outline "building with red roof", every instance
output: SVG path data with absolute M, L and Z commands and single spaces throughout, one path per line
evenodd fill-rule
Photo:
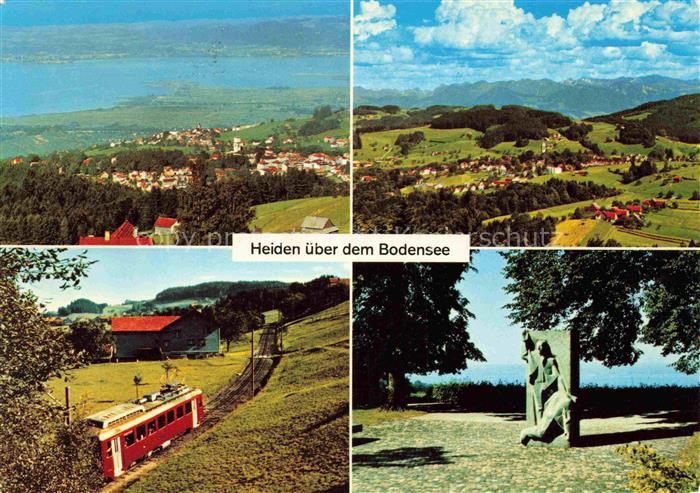
M 116 344 L 116 350 L 115 357 L 119 359 L 157 359 L 169 356 L 196 356 L 218 354 L 220 350 L 220 340 L 219 329 L 214 327 L 210 320 L 196 312 L 181 316 L 157 316 L 113 317 L 111 323 L 111 328 Z
M 154 234 L 160 236 L 167 236 L 175 234 L 176 231 L 179 225 L 178 219 L 161 216 L 159 216 L 155 222 L 154 227 Z
M 90 236 L 84 237 L 80 237 L 79 241 L 79 245 L 92 246 L 149 246 L 153 245 L 153 239 L 145 236 L 138 236 L 138 228 L 134 227 L 127 219 L 112 233 L 106 230 L 103 237 Z

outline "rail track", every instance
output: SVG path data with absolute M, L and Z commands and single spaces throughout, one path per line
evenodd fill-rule
M 174 440 L 168 448 L 155 453 L 152 457 L 131 466 L 124 474 L 101 489 L 100 493 L 114 493 L 122 491 L 148 472 L 156 468 L 158 464 L 174 452 L 182 448 L 189 442 L 213 427 L 239 405 L 251 399 L 266 383 L 279 359 L 277 333 L 274 328 L 267 326 L 262 329 L 253 361 L 249 361 L 242 372 L 234 377 L 221 389 L 205 403 L 205 409 L 204 420 L 197 429 Z

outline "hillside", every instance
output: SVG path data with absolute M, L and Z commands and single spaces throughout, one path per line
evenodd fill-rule
M 581 152 L 591 151 L 607 156 L 656 153 L 657 157 L 671 151 L 676 156 L 697 156 L 700 148 L 693 140 L 700 140 L 700 95 L 689 95 L 673 100 L 646 105 L 613 115 L 582 121 L 575 121 L 560 113 L 509 105 L 499 109 L 492 105 L 484 105 L 468 108 L 460 106 L 432 106 L 425 108 L 390 108 L 367 105 L 356 107 L 355 118 L 356 139 L 355 161 L 367 161 L 381 168 L 404 168 L 455 163 L 467 158 L 518 156 L 531 152 L 529 159 L 542 154 L 544 147 L 548 153 Z M 635 127 L 641 127 L 644 135 L 634 131 Z M 627 128 L 618 129 L 620 124 Z
M 634 108 L 599 117 L 588 119 L 592 122 L 602 122 L 621 126 L 620 139 L 626 136 L 630 143 L 641 143 L 647 135 L 653 143 L 653 136 L 669 137 L 687 143 L 700 143 L 700 94 L 691 94 L 670 100 L 658 101 L 643 104 Z
M 685 94 L 698 92 L 700 80 L 687 81 L 652 75 L 643 77 L 610 79 L 582 79 L 557 82 L 552 80 L 528 80 L 465 83 L 440 86 L 433 90 L 371 90 L 360 87 L 355 88 L 354 101 L 356 105 L 380 105 L 395 104 L 404 107 L 427 107 L 433 105 L 449 105 L 470 106 L 482 104 L 507 105 L 522 105 L 549 111 L 556 111 L 575 118 L 582 118 L 615 112 L 651 101 L 673 98 Z
M 320 197 L 305 199 L 299 199 L 269 203 L 255 206 L 256 216 L 252 223 L 254 227 L 261 228 L 263 233 L 281 233 L 299 231 L 305 216 L 315 216 L 328 217 L 339 229 L 339 233 L 348 233 L 350 229 L 350 201 L 348 196 L 340 196 L 338 197 Z
M 152 301 L 160 304 L 176 302 L 193 298 L 197 299 L 202 298 L 219 298 L 227 295 L 255 289 L 280 289 L 284 288 L 289 284 L 279 281 L 238 281 L 234 282 L 219 281 L 215 282 L 208 282 L 195 285 L 168 288 L 158 293 Z
M 341 88 L 244 88 L 206 87 L 190 83 L 180 82 L 166 85 L 167 94 L 160 96 L 150 96 L 127 99 L 111 108 L 4 118 L 0 134 L 1 141 L 0 159 L 32 153 L 42 155 L 55 151 L 71 149 L 84 149 L 113 140 L 132 138 L 136 135 L 147 136 L 166 130 L 193 128 L 198 122 L 205 127 L 229 127 L 233 125 L 252 124 L 266 121 L 308 117 L 317 106 L 328 105 L 337 108 L 346 108 L 348 104 L 348 91 Z
M 348 486 L 349 382 L 349 304 L 345 303 L 291 324 L 285 339 L 285 351 L 268 384 L 255 398 L 239 407 L 217 426 L 195 439 L 191 445 L 170 457 L 158 468 L 128 488 L 129 492 L 167 492 L 196 491 L 200 493 L 228 491 L 254 491 L 277 492 L 300 491 L 327 491 Z

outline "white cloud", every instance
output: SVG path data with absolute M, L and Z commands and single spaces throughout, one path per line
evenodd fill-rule
M 644 53 L 650 58 L 656 58 L 664 52 L 666 48 L 666 46 L 662 44 L 654 43 L 645 41 L 641 43 L 641 47 Z
M 360 1 L 360 14 L 356 15 L 354 19 L 354 35 L 358 41 L 365 41 L 372 37 L 396 28 L 397 24 L 395 19 L 396 11 L 396 7 L 391 4 L 382 5 L 376 0 Z
M 371 43 L 361 43 L 356 50 L 356 60 L 360 68 L 356 73 L 357 84 L 375 87 L 429 87 L 463 81 L 538 78 L 562 79 L 587 77 L 598 78 L 630 77 L 653 73 L 680 78 L 694 78 L 698 76 L 698 57 L 700 53 L 700 0 L 612 0 L 604 4 L 585 3 L 561 15 L 554 14 L 538 18 L 511 0 L 442 0 L 437 7 L 432 20 L 412 26 L 398 26 L 389 37 L 382 37 Z M 394 21 L 395 10 L 375 2 L 362 2 L 361 23 Z M 363 26 L 365 41 L 374 31 Z M 371 65 L 383 67 L 372 71 Z
M 412 61 L 414 58 L 413 50 L 407 46 L 396 46 L 382 47 L 376 43 L 371 43 L 365 47 L 355 51 L 355 62 L 361 64 L 382 65 L 396 63 L 403 63 Z

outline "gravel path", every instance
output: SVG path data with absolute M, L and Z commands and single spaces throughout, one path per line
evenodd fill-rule
M 525 426 L 521 415 L 499 415 L 480 413 L 431 413 L 420 417 L 365 427 L 364 432 L 353 434 L 353 489 L 354 493 L 423 492 L 574 492 L 578 493 L 625 492 L 627 466 L 613 450 L 618 444 L 642 440 L 668 456 L 674 456 L 686 443 L 692 423 L 674 423 L 666 421 L 663 415 L 643 417 L 638 416 L 583 420 L 581 424 L 581 435 L 591 446 L 566 449 L 552 449 L 540 447 L 522 447 L 518 442 L 519 431 Z M 678 426 L 685 426 L 685 436 L 673 436 Z

